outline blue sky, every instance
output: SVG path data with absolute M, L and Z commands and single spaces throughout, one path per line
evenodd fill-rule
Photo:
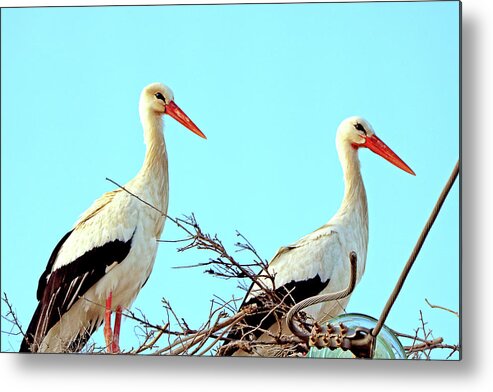
M 108 177 L 123 184 L 136 174 L 143 160 L 144 144 L 136 106 L 141 89 L 150 82 L 161 81 L 173 88 L 176 101 L 209 138 L 200 139 L 169 118 L 165 129 L 170 165 L 170 216 L 194 213 L 204 230 L 216 234 L 232 249 L 236 229 L 246 236 L 264 258 L 270 259 L 279 246 L 286 245 L 324 224 L 338 209 L 343 193 L 342 175 L 334 144 L 336 127 L 345 117 L 358 114 L 368 119 L 380 137 L 418 174 L 414 178 L 369 151 L 361 151 L 362 170 L 369 201 L 370 239 L 366 271 L 351 300 L 348 310 L 378 317 L 459 154 L 458 2 L 130 7 L 2 9 L 1 158 L 2 292 L 6 292 L 16 309 L 22 325 L 27 326 L 35 308 L 37 281 L 54 246 L 95 198 L 115 187 L 104 179 Z M 454 345 L 459 339 L 459 320 L 449 313 L 427 307 L 425 300 L 453 309 L 459 309 L 459 183 L 453 188 L 388 319 L 387 326 L 411 334 L 419 325 L 420 308 L 435 335 Z M 164 296 L 192 328 L 204 322 L 214 293 L 224 298 L 242 295 L 235 283 L 212 278 L 197 270 L 171 268 L 207 260 L 207 253 L 176 253 L 176 244 L 161 244 L 152 277 L 133 305 L 157 323 L 165 317 L 160 301 Z M 122 334 L 122 349 L 136 345 L 132 322 L 126 322 Z M 2 351 L 17 350 L 20 339 L 2 335 Z M 162 239 L 182 238 L 182 234 L 168 222 Z M 102 343 L 102 330 L 94 338 Z

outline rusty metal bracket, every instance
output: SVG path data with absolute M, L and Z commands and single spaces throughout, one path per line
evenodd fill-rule
M 357 358 L 372 358 L 375 347 L 375 339 L 371 334 L 371 329 L 362 327 L 352 328 L 348 328 L 344 323 L 334 324 L 329 323 L 326 327 L 314 326 L 311 334 L 308 339 L 308 343 L 309 347 L 315 347 L 319 349 L 326 348 L 333 350 L 338 349 L 345 351 L 350 350 Z

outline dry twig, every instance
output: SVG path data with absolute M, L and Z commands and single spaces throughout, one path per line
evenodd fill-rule
M 444 310 L 456 315 L 458 317 L 459 317 L 459 313 L 457 312 L 442 306 L 437 305 L 433 305 L 425 298 L 426 303 L 432 308 L 435 308 Z

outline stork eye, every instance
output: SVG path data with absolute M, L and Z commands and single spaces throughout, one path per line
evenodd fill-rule
M 163 95 L 161 95 L 163 94 L 159 92 L 155 94 L 155 96 L 156 98 L 162 100 L 166 105 L 166 101 Z
M 361 123 L 357 123 L 354 125 L 357 130 L 360 131 L 361 131 L 366 135 L 367 133 L 365 129 L 362 125 Z

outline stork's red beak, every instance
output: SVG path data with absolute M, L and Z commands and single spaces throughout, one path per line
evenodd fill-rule
M 379 155 L 394 165 L 401 169 L 410 174 L 415 175 L 414 171 L 403 161 L 399 157 L 381 140 L 374 134 L 367 137 L 364 144 L 360 145 L 368 148 L 375 153 Z
M 193 122 L 174 102 L 175 101 L 170 101 L 165 108 L 165 114 L 167 114 L 183 125 L 191 131 L 203 138 L 206 139 L 206 137 L 200 130 Z

